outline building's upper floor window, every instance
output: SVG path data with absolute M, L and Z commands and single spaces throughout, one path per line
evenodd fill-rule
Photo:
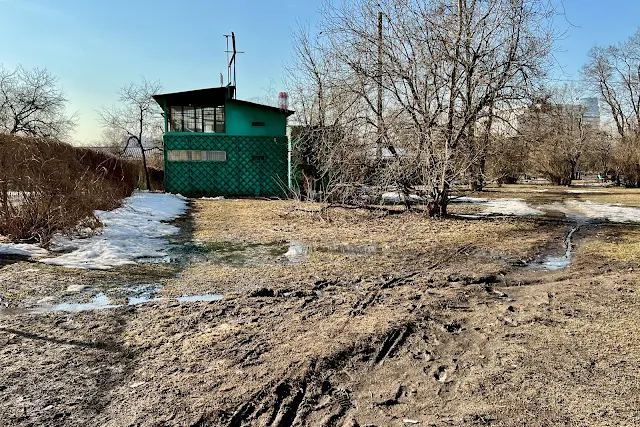
M 168 109 L 169 116 L 168 119 L 170 132 L 194 132 L 221 133 L 225 133 L 225 111 L 224 106 L 212 107 L 173 106 Z

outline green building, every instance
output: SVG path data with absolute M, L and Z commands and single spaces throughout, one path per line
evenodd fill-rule
M 165 121 L 164 146 L 164 191 L 191 196 L 274 196 L 283 195 L 287 192 L 288 172 L 288 140 L 286 136 L 286 120 L 293 111 L 235 99 L 235 87 L 229 86 L 183 92 L 155 95 L 154 99 L 163 108 Z

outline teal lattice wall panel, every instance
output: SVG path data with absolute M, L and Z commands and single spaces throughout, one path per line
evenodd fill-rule
M 178 193 L 188 196 L 215 196 L 219 195 L 230 196 L 278 196 L 286 194 L 287 170 L 287 137 L 237 136 L 190 133 L 166 133 L 164 137 L 165 159 L 165 191 L 172 193 Z M 205 161 L 170 161 L 167 152 L 171 150 L 216 150 L 225 151 L 227 160 L 223 162 Z

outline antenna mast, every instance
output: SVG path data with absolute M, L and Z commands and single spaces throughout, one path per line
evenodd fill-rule
M 228 81 L 230 85 L 233 81 L 233 85 L 235 88 L 236 84 L 236 54 L 241 54 L 246 52 L 237 51 L 236 46 L 236 41 L 234 31 L 230 35 L 226 34 L 224 36 L 226 39 L 226 48 L 228 71 Z M 232 50 L 229 50 L 229 38 L 231 38 L 232 46 Z M 231 74 L 233 69 L 233 75 Z M 228 55 L 231 54 L 231 57 Z

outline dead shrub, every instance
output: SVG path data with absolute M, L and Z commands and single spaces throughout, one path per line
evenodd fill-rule
M 613 167 L 615 174 L 616 180 L 627 187 L 640 187 L 640 138 L 626 137 L 619 140 L 613 147 Z
M 54 233 L 74 233 L 86 228 L 94 228 L 99 225 L 93 210 L 109 210 L 118 206 L 123 198 L 133 192 L 135 174 L 133 165 L 108 155 L 54 141 L 0 134 L 0 233 L 15 241 L 37 241 L 44 246 L 48 246 Z

